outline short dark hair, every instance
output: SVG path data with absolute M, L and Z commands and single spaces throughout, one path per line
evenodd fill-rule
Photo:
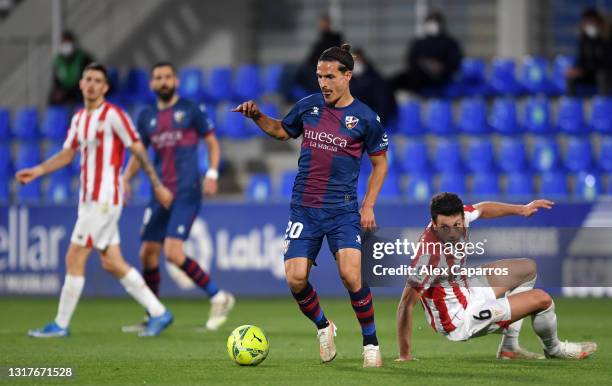
M 67 41 L 76 42 L 76 37 L 74 33 L 70 30 L 64 30 L 61 37 L 62 41 Z
M 464 215 L 463 203 L 457 194 L 446 192 L 442 192 L 444 193 L 439 193 L 433 196 L 430 205 L 431 218 L 435 222 L 438 215 L 450 216 L 458 214 Z
M 346 43 L 341 45 L 341 47 L 333 47 L 329 48 L 322 52 L 318 60 L 321 61 L 336 61 L 340 62 L 339 71 L 344 72 L 348 70 L 353 70 L 354 66 L 354 61 L 353 57 L 351 53 L 351 45 Z
M 161 67 L 170 67 L 175 75 L 177 72 L 176 68 L 173 63 L 166 61 L 161 61 L 156 63 L 151 67 L 151 74 L 153 74 L 154 70 Z
M 108 83 L 108 72 L 105 66 L 99 63 L 95 62 L 92 62 L 87 65 L 86 66 L 83 71 L 83 75 L 88 71 L 97 71 L 101 72 L 104 76 L 105 81 Z

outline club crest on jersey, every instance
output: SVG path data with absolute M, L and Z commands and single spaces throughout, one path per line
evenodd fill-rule
M 181 123 L 181 122 L 185 116 L 185 112 L 179 110 L 174 113 L 174 118 L 177 123 Z
M 345 119 L 345 124 L 347 129 L 353 129 L 358 124 L 359 120 L 359 119 L 353 116 L 346 116 Z

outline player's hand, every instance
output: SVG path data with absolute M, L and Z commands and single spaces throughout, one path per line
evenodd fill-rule
M 172 192 L 163 185 L 161 184 L 154 188 L 154 193 L 156 198 L 164 208 L 168 209 L 171 205 L 174 198 Z
M 43 175 L 43 169 L 39 166 L 35 166 L 37 167 L 23 169 L 18 171 L 15 176 L 18 181 L 23 184 L 27 184 L 31 182 L 37 178 Z
M 360 210 L 361 220 L 361 226 L 364 231 L 374 231 L 376 228 L 376 224 L 374 212 L 373 207 L 366 206 L 362 206 Z
M 127 203 L 130 199 L 132 195 L 132 189 L 130 181 L 126 178 L 123 178 L 124 199 L 125 202 Z
M 543 199 L 539 199 L 531 202 L 523 206 L 520 211 L 520 215 L 527 217 L 529 217 L 536 213 L 540 209 L 544 208 L 545 209 L 551 209 L 554 204 L 554 202 L 547 200 Z
M 204 195 L 209 196 L 215 196 L 218 190 L 218 184 L 217 180 L 210 178 L 205 178 L 203 181 L 203 187 L 202 187 Z
M 259 108 L 255 102 L 251 100 L 244 102 L 232 110 L 232 112 L 238 112 L 249 118 L 253 119 L 257 119 L 261 116 L 261 112 Z

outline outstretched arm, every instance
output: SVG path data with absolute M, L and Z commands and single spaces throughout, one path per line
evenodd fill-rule
M 20 170 L 16 174 L 17 180 L 21 183 L 26 184 L 41 176 L 55 171 L 69 164 L 75 156 L 76 152 L 73 148 L 65 148 L 42 163 L 34 167 Z
M 415 305 L 419 299 L 419 294 L 415 289 L 408 285 L 404 289 L 397 310 L 396 318 L 397 326 L 397 338 L 399 350 L 399 356 L 398 361 L 406 361 L 413 360 L 411 349 L 412 328 L 413 316 L 413 310 Z
M 246 117 L 250 118 L 267 134 L 276 139 L 285 141 L 291 138 L 282 125 L 280 120 L 269 117 L 262 113 L 256 103 L 252 101 L 248 101 L 239 105 L 231 111 L 241 113 Z
M 538 199 L 524 205 L 516 205 L 497 202 L 483 202 L 473 205 L 480 213 L 480 218 L 494 218 L 513 215 L 528 217 L 534 214 L 540 209 L 551 209 L 555 202 L 543 199 Z

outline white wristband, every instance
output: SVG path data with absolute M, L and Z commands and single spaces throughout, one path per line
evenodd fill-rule
M 219 174 L 217 169 L 208 169 L 205 175 L 205 178 L 214 180 L 218 180 Z

